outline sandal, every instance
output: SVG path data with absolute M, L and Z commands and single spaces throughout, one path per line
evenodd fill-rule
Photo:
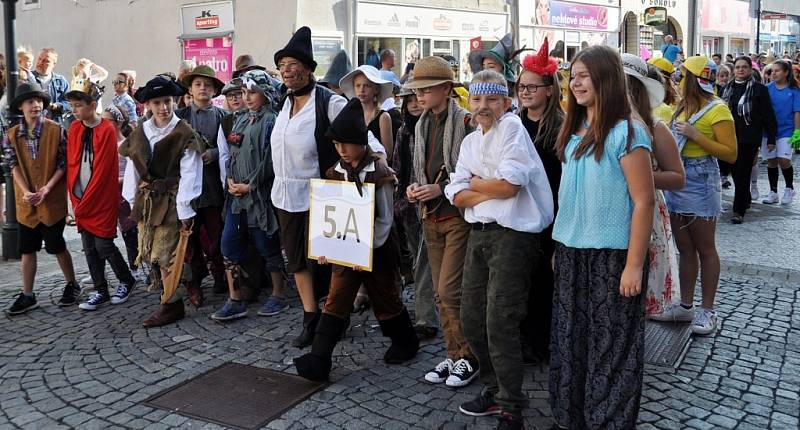
M 730 219 L 730 222 L 733 224 L 742 224 L 743 222 L 743 216 L 738 214 L 734 214 Z

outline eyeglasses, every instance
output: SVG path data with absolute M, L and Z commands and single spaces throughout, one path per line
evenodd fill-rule
M 279 70 L 290 69 L 295 69 L 299 67 L 301 63 L 297 62 L 293 62 L 289 63 L 282 63 L 278 64 L 278 68 Z
M 428 88 L 424 88 L 412 89 L 412 91 L 415 95 L 419 95 L 423 94 L 426 95 L 430 94 L 433 90 L 433 87 L 426 87 Z
M 241 91 L 232 91 L 225 95 L 226 98 L 231 99 L 239 99 L 243 98 L 243 92 Z
M 546 87 L 550 86 L 545 84 L 539 85 L 535 84 L 532 84 L 528 85 L 518 85 L 519 91 L 521 93 L 527 92 L 532 93 L 532 94 L 537 92 L 539 87 L 540 88 Z
M 112 82 L 113 85 L 125 84 L 127 82 L 120 80 L 115 80 L 113 81 Z

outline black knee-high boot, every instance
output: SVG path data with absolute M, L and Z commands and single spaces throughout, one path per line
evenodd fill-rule
M 310 352 L 293 360 L 298 374 L 304 378 L 314 381 L 327 381 L 332 365 L 332 354 L 335 347 L 340 338 L 345 327 L 346 321 L 337 317 L 327 314 L 322 314 L 319 320 L 313 340 L 312 348 Z
M 312 344 L 316 328 L 320 318 L 321 313 L 319 310 L 315 312 L 304 312 L 303 321 L 303 329 L 299 336 L 292 341 L 292 346 L 299 348 L 304 348 Z
M 392 340 L 392 344 L 386 352 L 384 356 L 384 361 L 389 364 L 399 364 L 408 361 L 415 357 L 419 347 L 419 340 L 409 315 L 406 308 L 400 314 L 388 320 L 379 321 L 383 334 Z

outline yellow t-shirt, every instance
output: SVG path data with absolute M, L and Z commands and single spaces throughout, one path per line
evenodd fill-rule
M 671 123 L 672 117 L 675 111 L 674 107 L 671 106 L 664 103 L 662 103 L 653 109 L 652 112 L 653 117 L 664 122 L 668 125 Z
M 714 139 L 714 135 L 712 127 L 713 125 L 723 121 L 734 121 L 732 114 L 726 104 L 722 103 L 715 106 L 705 113 L 697 122 L 692 125 L 702 134 L 710 139 Z M 697 158 L 707 156 L 710 154 L 694 141 L 688 140 L 683 149 L 681 155 L 688 158 Z M 680 122 L 685 120 L 685 116 L 682 112 L 677 118 Z

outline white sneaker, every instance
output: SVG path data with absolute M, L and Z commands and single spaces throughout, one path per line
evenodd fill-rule
M 472 363 L 468 360 L 463 358 L 455 362 L 450 372 L 450 376 L 447 377 L 446 384 L 449 387 L 462 387 L 467 385 L 479 375 L 479 369 L 476 363 Z
M 91 286 L 93 285 L 93 281 L 91 277 L 92 276 L 88 276 L 83 278 L 80 280 L 81 285 L 90 286 Z
M 691 327 L 693 333 L 697 335 L 707 335 L 712 333 L 716 330 L 718 317 L 715 311 L 709 309 L 701 308 L 696 314 Z
M 751 191 L 751 199 L 754 200 L 758 200 L 760 196 L 760 194 L 758 190 L 758 187 L 756 182 L 751 182 L 750 193 Z
M 686 309 L 679 303 L 674 303 L 666 308 L 662 313 L 648 316 L 651 320 L 667 322 L 692 322 L 695 318 L 695 310 L 693 306 L 691 309 Z
M 784 192 L 783 197 L 781 200 L 781 204 L 783 205 L 787 205 L 791 204 L 795 195 L 796 194 L 794 190 L 790 188 L 786 188 Z
M 425 375 L 425 380 L 431 383 L 438 384 L 446 381 L 449 376 L 454 364 L 453 359 L 448 358 L 436 365 L 434 369 Z
M 762 203 L 767 204 L 776 204 L 779 202 L 779 198 L 776 192 L 774 192 L 770 191 L 766 198 L 762 200 Z

